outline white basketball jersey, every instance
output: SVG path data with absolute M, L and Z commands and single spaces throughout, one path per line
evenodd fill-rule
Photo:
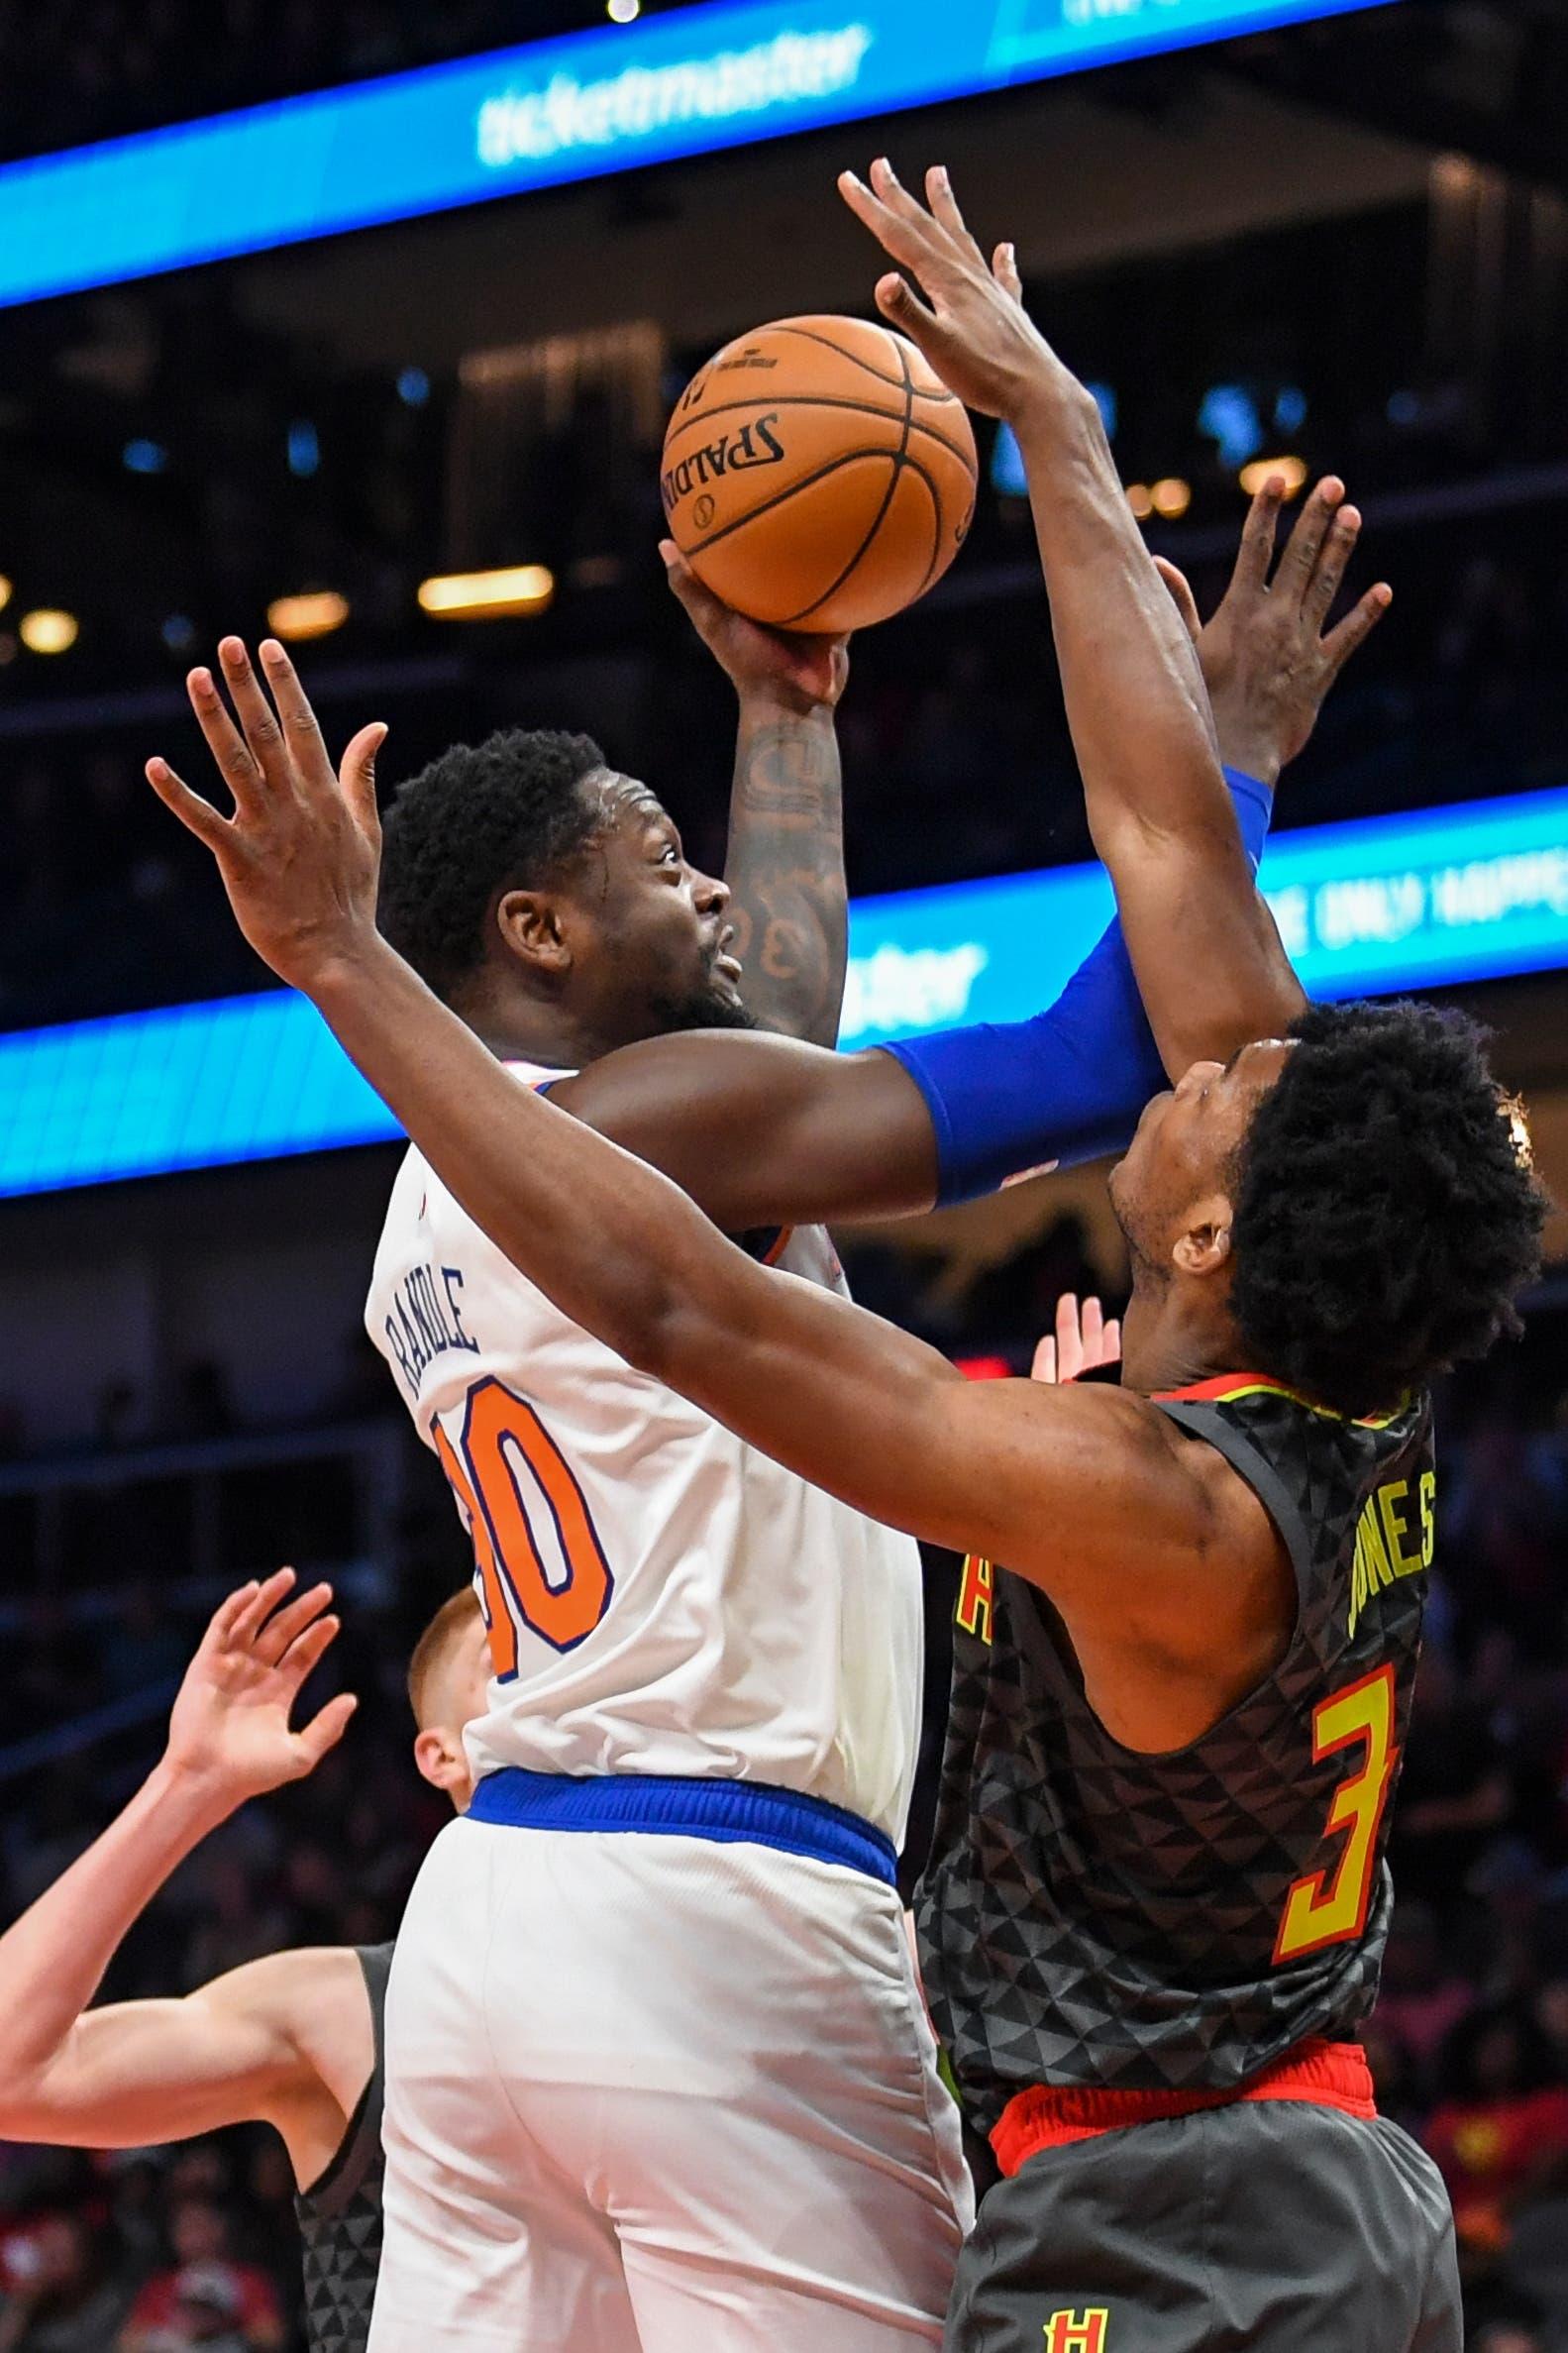
M 475 1546 L 475 1575 L 495 1662 L 487 1714 L 469 1730 L 470 1756 L 478 1773 L 509 1765 L 570 1774 L 629 1772 L 756 1779 L 833 1801 L 901 1842 L 915 1759 L 922 1660 L 921 1585 L 917 1548 L 787 1472 L 568 1320 L 490 1241 L 413 1149 L 395 1182 L 372 1278 L 366 1322 L 426 1441 L 438 1453 Z M 771 1262 L 848 1295 L 828 1234 L 815 1228 L 784 1236 Z M 525 1085 L 563 1075 L 511 1064 Z

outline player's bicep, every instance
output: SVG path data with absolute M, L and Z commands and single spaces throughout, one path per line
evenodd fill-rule
M 121 2147 L 185 2137 L 267 2115 L 296 2063 L 292 2049 L 267 2021 L 210 1987 L 181 1999 L 113 2004 L 84 2013 L 50 2064 L 33 2079 L 10 2086 L 2 2097 L 6 2135 L 49 2143 Z
M 783 1036 L 699 1032 L 626 1047 L 552 1088 L 550 1100 L 671 1178 L 725 1231 L 898 1214 L 930 1206 L 937 1184 L 935 1133 L 921 1092 L 903 1069 L 880 1053 L 848 1056 Z

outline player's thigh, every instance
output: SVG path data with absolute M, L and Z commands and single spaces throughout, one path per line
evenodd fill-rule
M 485 2008 L 493 2045 L 534 2133 L 572 2166 L 616 2225 L 647 2353 L 800 2343 L 819 2353 L 867 2353 L 912 2335 L 937 2343 L 959 2245 L 972 2213 L 955 2110 L 940 2078 L 894 1892 L 854 1872 L 755 1846 L 657 1836 L 521 1834 L 515 1934 L 494 1948 Z M 519 1974 L 499 1969 L 497 1955 L 528 1948 Z M 546 1967 L 557 1998 L 541 2024 Z M 552 1926 L 528 1935 L 544 1901 Z
M 436 1844 L 410 1900 L 387 1992 L 384 2242 L 370 2340 L 373 2353 L 425 2353 L 439 2345 L 477 2353 L 514 2353 L 534 2345 L 565 2353 L 640 2353 L 615 2235 L 609 2223 L 523 2125 L 489 2052 L 480 1993 L 483 1958 L 494 1931 L 495 1852 L 457 1823 Z
M 1459 2340 L 1429 2334 L 1430 2316 L 1441 2308 L 1439 2270 L 1451 2230 L 1440 2184 L 1426 2159 L 1397 2129 L 1303 2103 L 1245 2103 L 1167 2123 L 1136 2127 L 1040 2155 L 989 2194 L 961 2263 L 947 2338 L 948 2353 L 1449 2353 Z

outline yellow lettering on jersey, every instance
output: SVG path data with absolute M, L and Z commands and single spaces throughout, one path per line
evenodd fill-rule
M 1434 1506 L 1435 1478 L 1429 1470 L 1420 1476 L 1415 1501 L 1416 1525 L 1412 1525 L 1411 1486 L 1409 1480 L 1388 1481 L 1365 1504 L 1357 1524 L 1352 1565 L 1348 1632 L 1353 1639 L 1363 1612 L 1378 1595 L 1396 1581 L 1421 1572 L 1431 1564 L 1435 1540 Z
M 1108 2353 L 1108 2327 L 1110 2315 L 1108 2307 L 1091 2307 L 1080 2312 L 1071 2308 L 1055 2311 L 1044 2324 L 1045 2353 Z
M 994 1568 L 991 1560 L 969 1553 L 964 1563 L 956 1615 L 958 1624 L 965 1632 L 977 1636 L 990 1647 L 993 1640 L 993 1621 L 994 1582 Z

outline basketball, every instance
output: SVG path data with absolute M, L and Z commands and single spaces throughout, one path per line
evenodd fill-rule
M 967 413 L 912 343 L 880 324 L 830 315 L 780 320 L 726 346 L 691 380 L 672 415 L 662 458 L 662 494 L 670 533 L 701 582 L 728 604 L 758 622 L 812 632 L 847 632 L 887 619 L 914 602 L 945 574 L 971 526 L 977 486 L 977 449 Z

